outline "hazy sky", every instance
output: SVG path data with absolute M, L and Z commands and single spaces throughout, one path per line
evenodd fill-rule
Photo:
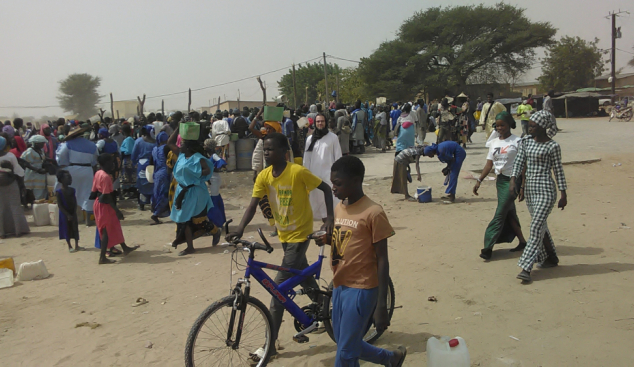
M 99 94 L 113 93 L 115 100 L 132 99 L 144 93 L 149 97 L 210 86 L 264 73 L 321 56 L 322 52 L 338 57 L 356 60 L 371 53 L 382 41 L 393 39 L 401 23 L 415 11 L 438 5 L 494 4 L 497 0 L 459 1 L 396 0 L 387 2 L 374 0 L 285 0 L 179 1 L 65 0 L 45 1 L 23 0 L 3 0 L 0 21 L 3 27 L 0 43 L 5 50 L 0 75 L 0 117 L 15 114 L 36 116 L 65 114 L 59 107 L 40 109 L 4 108 L 8 106 L 57 106 L 58 81 L 73 73 L 88 73 L 102 78 Z M 528 17 L 536 21 L 549 21 L 558 29 L 557 38 L 563 35 L 578 36 L 587 40 L 598 37 L 602 48 L 610 48 L 610 21 L 604 18 L 610 10 L 629 10 L 634 14 L 634 2 L 622 0 L 533 0 L 507 2 L 526 8 Z M 238 83 L 192 92 L 192 108 L 206 106 L 216 97 L 235 99 L 240 89 L 242 100 L 261 100 L 261 93 L 256 80 L 250 79 Z M 617 26 L 622 26 L 623 38 L 617 41 L 617 48 L 634 53 L 634 15 L 617 19 Z M 164 97 L 166 110 L 187 109 L 187 93 Z M 269 97 L 277 95 L 277 82 L 287 69 L 263 76 Z M 624 66 L 633 55 L 617 50 L 617 66 Z M 147 99 L 146 109 L 160 109 L 161 98 Z M 540 76 L 540 68 L 535 68 L 522 78 L 526 82 Z M 355 66 L 352 62 L 336 61 L 343 67 Z

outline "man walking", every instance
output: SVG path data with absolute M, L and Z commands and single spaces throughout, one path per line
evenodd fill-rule
M 493 99 L 493 93 L 489 92 L 487 95 L 487 103 L 484 104 L 482 110 L 479 123 L 485 127 L 486 135 L 487 140 L 493 131 L 493 125 L 495 122 L 495 116 L 501 112 L 506 111 L 506 108 L 502 104 L 498 102 Z

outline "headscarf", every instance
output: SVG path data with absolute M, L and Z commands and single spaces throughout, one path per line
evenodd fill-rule
M 508 112 L 506 111 L 502 111 L 496 115 L 495 119 L 504 121 L 508 124 L 511 129 L 516 128 L 516 122 L 512 115 Z
M 5 125 L 2 130 L 2 132 L 6 133 L 11 138 L 13 138 L 15 135 L 15 129 L 10 125 Z
M 29 143 L 33 144 L 42 143 L 47 143 L 48 141 L 44 136 L 40 135 L 33 135 L 33 136 L 29 138 Z
M 438 147 L 438 145 L 434 143 L 433 143 L 430 145 L 425 147 L 423 151 L 423 155 L 428 156 L 431 152 L 437 153 Z
M 0 152 L 4 151 L 7 145 L 7 141 L 4 137 L 0 136 Z
M 44 123 L 40 128 L 40 135 L 46 139 L 46 144 L 43 150 L 44 150 L 45 154 L 51 159 L 55 159 L 55 144 L 54 139 L 52 135 L 52 131 L 51 130 L 51 135 L 46 136 L 43 130 L 47 127 L 52 130 L 48 124 Z
M 268 126 L 272 128 L 278 133 L 282 133 L 282 130 L 281 125 L 279 122 L 275 121 L 265 121 L 263 125 Z
M 149 124 L 144 126 L 143 125 L 142 130 L 143 130 L 147 131 L 152 139 L 155 139 L 154 126 L 151 124 Z
M 161 131 L 156 137 L 156 145 L 159 146 L 164 142 L 167 142 L 168 138 L 169 138 L 167 133 L 163 131 Z
M 552 119 L 552 115 L 549 111 L 541 110 L 531 115 L 530 120 L 534 122 L 546 130 L 547 135 L 550 139 L 555 136 L 557 132 L 557 129 Z
M 311 105 L 309 109 L 309 113 L 316 113 L 318 112 L 317 107 L 314 103 L 313 105 Z
M 104 138 L 109 138 L 110 134 L 107 128 L 101 128 L 98 130 L 98 134 L 102 136 Z
M 114 136 L 115 135 L 118 133 L 119 133 L 119 126 L 116 124 L 112 124 L 109 129 L 108 131 L 110 135 Z

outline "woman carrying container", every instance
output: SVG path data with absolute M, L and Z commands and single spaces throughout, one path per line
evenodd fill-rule
M 186 249 L 180 252 L 180 256 L 194 253 L 193 240 L 201 236 L 209 234 L 215 235 L 219 229 L 206 217 L 213 205 L 205 183 L 211 178 L 213 164 L 204 155 L 203 146 L 199 143 L 200 125 L 193 122 L 188 123 L 182 123 L 170 137 L 166 145 L 178 158 L 173 169 L 174 179 L 178 182 L 170 217 L 177 225 L 176 239 L 171 243 L 174 248 L 183 243 L 187 243 Z M 180 148 L 175 144 L 182 128 L 182 144 Z
M 484 247 L 481 251 L 480 257 L 486 260 L 491 259 L 493 247 L 498 243 L 510 243 L 517 237 L 521 243 L 510 252 L 521 251 L 526 245 L 526 241 L 523 235 L 516 211 L 514 196 L 510 195 L 509 188 L 513 166 L 518 149 L 519 138 L 510 132 L 516 127 L 516 123 L 511 114 L 504 111 L 496 115 L 495 130 L 488 142 L 489 150 L 484 168 L 473 189 L 473 193 L 477 196 L 481 183 L 493 169 L 497 175 L 496 184 L 498 203 L 496 211 L 485 232 Z M 522 194 L 519 201 L 524 200 Z

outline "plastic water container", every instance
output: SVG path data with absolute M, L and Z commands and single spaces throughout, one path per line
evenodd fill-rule
M 49 203 L 41 203 L 39 204 L 33 204 L 33 212 L 34 224 L 37 226 L 45 226 L 50 224 L 49 211 L 48 206 L 49 208 Z
M 226 167 L 227 171 L 232 171 L 236 170 L 237 166 L 236 147 L 236 143 L 234 142 L 230 142 L 228 147 L 227 154 L 228 156 L 226 160 L 227 161 L 227 165 Z
M 252 166 L 252 158 L 255 147 L 256 142 L 252 139 L 239 139 L 236 143 L 237 169 L 240 170 L 251 170 Z
M 428 186 L 417 187 L 417 199 L 419 203 L 423 203 L 432 202 L 432 188 Z
M 12 270 L 10 269 L 4 268 L 0 268 L 0 289 L 2 288 L 6 288 L 10 287 L 14 285 L 14 275 Z
M 43 260 L 40 260 L 36 262 L 27 262 L 20 264 L 17 276 L 17 280 L 22 281 L 26 281 L 38 279 L 44 279 L 49 277 L 49 274 Z
M 59 222 L 59 210 L 57 205 L 55 204 L 48 204 L 48 209 L 50 225 L 54 226 L 58 226 Z
M 463 338 L 459 337 L 452 338 L 448 337 L 441 337 L 439 340 L 433 337 L 427 340 L 427 367 L 470 367 L 470 358 L 466 343 Z

